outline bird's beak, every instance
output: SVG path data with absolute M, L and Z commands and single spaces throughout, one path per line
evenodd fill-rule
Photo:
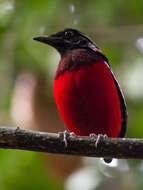
M 54 35 L 49 35 L 51 36 L 42 36 L 34 37 L 33 40 L 34 40 L 48 44 L 56 48 L 56 47 L 59 42 L 59 38 L 58 37 Z
M 51 34 L 53 35 L 46 36 L 42 36 L 34 37 L 33 40 L 34 40 L 45 43 L 52 46 L 53 47 L 58 50 L 58 52 L 62 55 L 64 51 L 65 51 L 67 46 L 66 45 L 65 41 L 63 40 L 62 39 L 59 35 L 58 37 L 57 34 Z

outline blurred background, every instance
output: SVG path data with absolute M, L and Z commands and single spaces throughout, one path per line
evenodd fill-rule
M 80 0 L 23 0 L 0 0 L 0 126 L 18 126 L 29 129 L 52 132 L 64 131 L 65 127 L 60 118 L 56 107 L 53 95 L 53 79 L 60 56 L 54 48 L 33 41 L 32 37 L 43 34 L 50 34 L 69 27 L 75 28 L 85 33 L 93 39 L 103 51 L 109 59 L 114 72 L 123 90 L 126 100 L 129 117 L 127 137 L 143 138 L 143 37 L 143 0 L 133 1 L 135 0 L 119 0 L 115 1 L 97 0 L 84 1 Z M 143 162 L 140 160 L 115 160 L 109 165 L 104 164 L 102 160 L 93 158 L 85 158 L 38 153 L 25 151 L 11 150 L 0 150 L 0 190 L 23 190 L 27 189 L 34 190 L 52 190 L 100 190 L 109 189 L 120 190 L 124 189 L 129 190 L 143 190 Z

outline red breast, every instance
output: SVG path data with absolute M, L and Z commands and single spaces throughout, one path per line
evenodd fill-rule
M 82 65 L 77 68 L 73 69 L 72 71 L 68 70 L 65 71 L 55 79 L 54 84 L 54 93 L 56 102 L 61 116 L 65 124 L 71 132 L 73 132 L 77 135 L 86 136 L 91 133 L 100 134 L 106 134 L 110 137 L 118 137 L 120 133 L 121 127 L 121 111 L 119 98 L 118 94 L 113 77 L 109 69 L 103 60 L 101 61 Z

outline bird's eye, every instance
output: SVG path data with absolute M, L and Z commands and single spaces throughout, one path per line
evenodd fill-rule
M 67 40 L 74 36 L 73 32 L 71 31 L 66 31 L 64 34 L 65 39 L 67 39 Z

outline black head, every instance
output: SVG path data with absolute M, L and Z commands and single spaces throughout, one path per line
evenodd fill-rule
M 49 36 L 44 36 L 34 37 L 33 39 L 50 45 L 57 49 L 61 55 L 65 54 L 67 51 L 79 48 L 88 48 L 100 51 L 96 44 L 85 35 L 77 30 L 73 29 L 65 29 L 65 30 L 58 32 Z

